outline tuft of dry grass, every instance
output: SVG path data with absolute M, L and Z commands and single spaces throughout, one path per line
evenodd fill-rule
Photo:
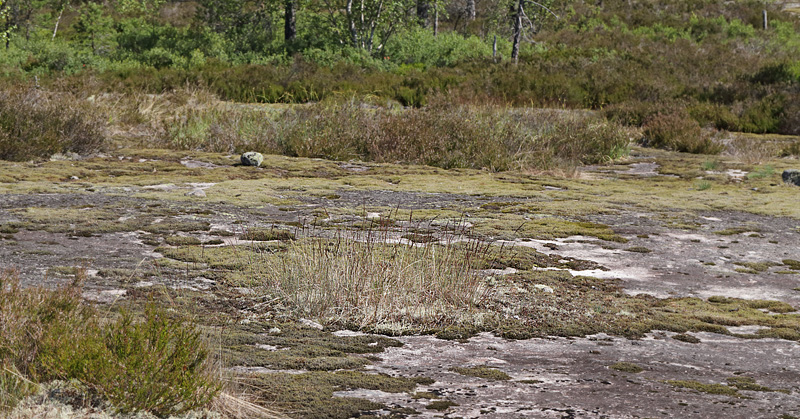
M 396 244 L 385 231 L 369 230 L 364 232 L 339 232 L 334 239 L 312 239 L 290 243 L 286 252 L 266 257 L 257 271 L 265 292 L 278 298 L 298 315 L 354 328 L 371 328 L 399 332 L 409 328 L 438 327 L 459 324 L 474 324 L 479 305 L 489 296 L 490 290 L 482 273 L 471 267 L 482 265 L 479 260 L 486 257 L 487 248 L 476 242 L 454 246 L 455 238 L 448 239 L 443 243 L 425 244 Z

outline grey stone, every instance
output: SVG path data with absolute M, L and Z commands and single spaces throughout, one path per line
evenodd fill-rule
M 800 170 L 792 169 L 787 169 L 782 174 L 782 178 L 785 183 L 792 184 L 796 186 L 800 186 Z
M 199 188 L 196 188 L 186 193 L 185 196 L 202 197 L 206 197 L 206 194 L 204 190 Z
M 259 167 L 263 161 L 263 155 L 259 153 L 250 151 L 252 152 L 246 152 L 242 154 L 241 159 L 241 164 L 247 166 L 252 166 Z

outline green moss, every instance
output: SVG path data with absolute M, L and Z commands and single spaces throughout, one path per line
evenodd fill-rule
M 430 392 L 417 392 L 412 395 L 413 400 L 414 399 L 437 399 L 440 397 L 434 393 Z
M 258 375 L 244 380 L 249 392 L 255 392 L 258 397 L 270 406 L 287 411 L 302 411 L 304 417 L 315 417 L 337 419 L 343 419 L 357 416 L 359 413 L 384 408 L 381 404 L 362 399 L 333 397 L 333 392 L 357 389 L 377 390 L 396 393 L 412 391 L 416 384 L 412 380 L 377 374 L 369 374 L 353 371 L 321 372 L 316 371 L 302 374 L 272 373 Z
M 793 270 L 797 270 L 800 271 L 800 261 L 792 259 L 785 259 L 781 261 L 783 264 Z
M 400 237 L 407 240 L 408 240 L 414 243 L 428 243 L 438 240 L 434 236 L 427 234 L 422 234 L 412 233 L 410 234 L 405 234 Z
M 462 375 L 476 377 L 486 379 L 493 381 L 506 380 L 512 379 L 509 375 L 495 368 L 483 366 L 476 366 L 474 367 L 454 367 L 449 370 Z
M 631 373 L 639 373 L 645 370 L 643 368 L 635 364 L 627 362 L 618 362 L 608 367 L 610 368 L 619 371 Z
M 425 406 L 425 408 L 431 410 L 443 411 L 447 410 L 451 407 L 460 406 L 456 403 L 451 401 L 445 400 L 437 401 L 432 402 Z
M 81 268 L 77 267 L 61 266 L 54 266 L 47 269 L 47 274 L 52 274 L 64 276 L 74 276 L 78 274 Z
M 173 246 L 181 246 L 200 245 L 201 241 L 198 238 L 189 236 L 168 236 L 165 240 L 166 243 Z
M 18 232 L 19 232 L 19 230 L 15 225 L 7 224 L 3 224 L 1 225 L 0 226 L 0 234 L 14 234 Z
M 746 269 L 743 270 L 751 271 L 750 273 L 759 273 L 768 271 L 770 267 L 774 266 L 778 266 L 779 264 L 772 262 L 734 262 L 735 265 L 742 266 Z
M 735 235 L 750 232 L 759 231 L 759 229 L 754 227 L 742 226 L 740 227 L 731 228 L 720 230 L 715 232 L 715 234 L 725 236 Z
M 742 397 L 736 388 L 721 384 L 709 384 L 691 380 L 667 380 L 666 383 L 674 387 L 692 389 L 704 393 L 718 395 L 723 395 L 733 397 Z
M 737 376 L 733 377 L 730 377 L 726 379 L 729 386 L 734 387 L 739 390 L 753 391 L 766 392 L 780 392 L 788 394 L 789 392 L 788 390 L 780 389 L 775 389 L 757 384 L 756 380 L 754 378 L 746 376 Z
M 286 241 L 295 239 L 295 235 L 293 232 L 285 230 L 272 228 L 268 229 L 256 228 L 252 228 L 240 236 L 242 240 L 263 241 Z
M 386 347 L 401 346 L 400 342 L 384 337 L 372 335 L 339 337 L 327 332 L 292 323 L 268 324 L 255 323 L 246 326 L 242 325 L 235 329 L 225 331 L 222 337 L 226 363 L 231 366 L 260 366 L 281 369 L 322 370 L 357 369 L 368 363 L 367 358 L 348 354 L 362 354 L 382 352 Z M 281 333 L 266 333 L 275 327 L 279 329 Z M 263 348 L 274 348 L 277 350 L 261 349 Z
M 682 333 L 677 334 L 672 336 L 673 339 L 688 343 L 697 344 L 695 343 L 699 343 L 702 341 L 700 339 L 694 336 Z
M 653 251 L 652 250 L 646 247 L 640 246 L 633 246 L 635 247 L 631 247 L 624 249 L 629 252 L 644 253 L 650 253 Z
M 210 230 L 210 224 L 205 221 L 194 221 L 172 220 L 167 221 L 163 221 L 150 224 L 140 229 L 151 233 L 160 234 L 174 232 L 183 232 L 206 231 Z

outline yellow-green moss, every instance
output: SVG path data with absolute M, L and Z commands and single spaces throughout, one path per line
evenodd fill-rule
M 619 371 L 631 373 L 639 373 L 645 370 L 643 368 L 633 363 L 627 362 L 618 362 L 608 367 L 610 368 Z
M 449 370 L 462 375 L 476 377 L 494 381 L 499 381 L 510 380 L 511 378 L 508 374 L 495 368 L 483 366 L 476 366 L 472 367 L 453 367 Z

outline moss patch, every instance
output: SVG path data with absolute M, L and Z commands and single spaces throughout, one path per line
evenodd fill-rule
M 619 371 L 631 373 L 639 373 L 645 370 L 643 368 L 633 363 L 625 362 L 618 362 L 608 367 L 610 368 Z
M 173 246 L 180 246 L 201 245 L 201 240 L 195 237 L 187 236 L 170 236 L 165 239 L 166 243 Z
M 695 343 L 699 343 L 702 341 L 700 339 L 694 336 L 682 333 L 680 333 L 672 336 L 673 339 L 688 343 L 697 344 Z
M 352 398 L 333 397 L 333 392 L 357 389 L 377 390 L 396 393 L 412 391 L 416 384 L 413 380 L 376 374 L 370 374 L 354 371 L 340 371 L 336 372 L 312 372 L 300 374 L 274 373 L 257 375 L 245 380 L 247 387 L 270 405 L 285 411 L 302 412 L 302 416 L 338 419 L 350 418 L 367 411 L 376 410 L 385 407 L 381 404 L 362 399 Z
M 721 384 L 712 384 L 704 383 L 692 380 L 668 380 L 664 382 L 676 388 L 683 388 L 695 390 L 704 393 L 718 395 L 723 395 L 731 397 L 743 397 L 736 388 Z
M 295 240 L 295 233 L 285 230 L 272 228 L 268 229 L 256 228 L 251 228 L 239 237 L 243 240 L 262 241 L 280 241 Z
M 783 264 L 793 270 L 797 270 L 800 271 L 800 261 L 792 259 L 785 259 L 781 261 Z
M 508 374 L 495 368 L 483 366 L 477 366 L 473 367 L 454 367 L 449 370 L 462 375 L 481 378 L 493 381 L 510 380 L 511 378 Z
M 439 411 L 443 411 L 447 410 L 451 407 L 460 406 L 456 403 L 448 400 L 442 400 L 440 401 L 434 401 L 426 405 L 426 409 Z
M 781 389 L 773 389 L 769 387 L 765 386 L 759 385 L 754 378 L 746 376 L 734 376 L 726 379 L 728 385 L 736 388 L 739 390 L 753 391 L 766 392 L 781 392 L 787 394 L 791 393 L 789 390 Z

